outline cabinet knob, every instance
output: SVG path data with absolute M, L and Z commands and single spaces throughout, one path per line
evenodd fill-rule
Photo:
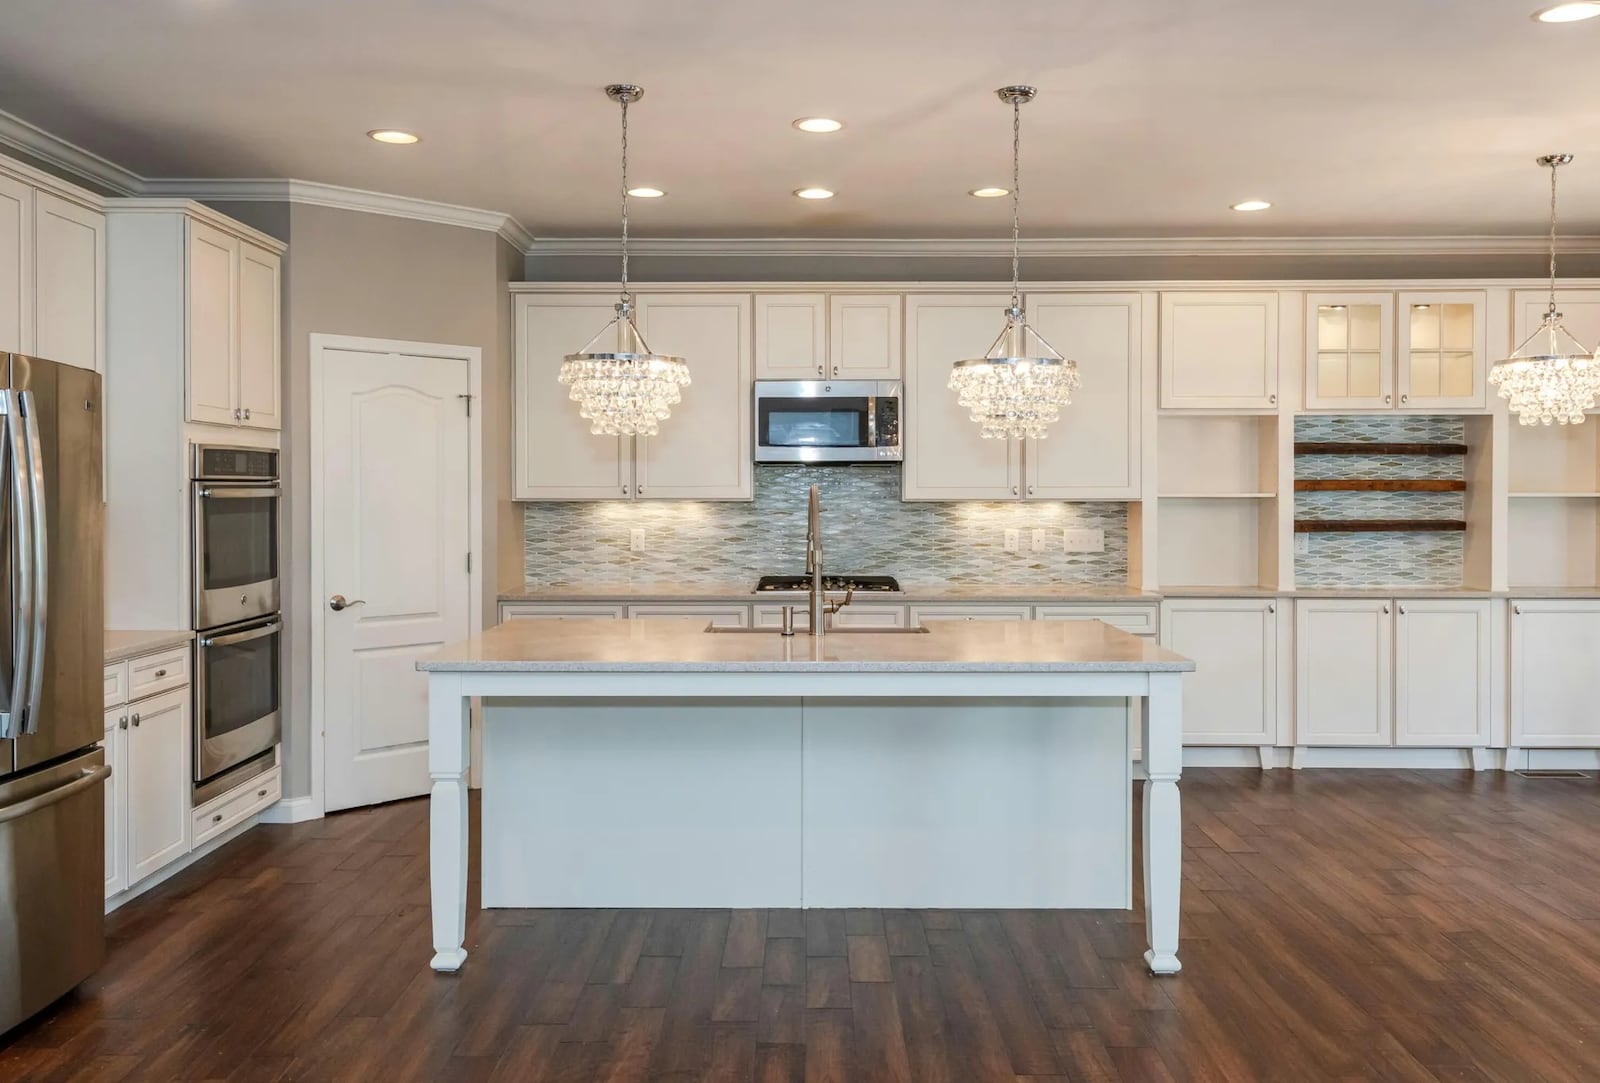
M 1274 614 L 1276 610 L 1275 604 L 1269 604 L 1267 607 L 1267 612 L 1270 614 Z
M 817 371 L 818 375 L 825 375 L 825 367 L 822 365 L 817 365 Z
M 218 823 L 223 819 L 223 815 L 220 813 L 216 813 L 211 817 L 211 821 L 213 824 Z
M 131 722 L 134 727 L 138 727 L 141 722 L 141 714 L 136 712 L 131 715 Z
M 233 408 L 232 415 L 236 421 L 242 421 L 242 411 L 238 408 Z
M 1382 612 L 1386 615 L 1390 613 L 1390 609 L 1389 605 L 1385 604 L 1382 608 Z
M 1520 605 L 1513 605 L 1513 613 L 1517 615 L 1521 615 L 1521 610 Z
M 1409 400 L 1408 394 L 1402 394 L 1400 397 L 1401 404 L 1406 404 Z
M 1033 495 L 1035 491 L 1034 486 L 1030 485 L 1027 489 L 1028 495 Z
M 1387 394 L 1384 397 L 1384 401 L 1386 405 L 1391 404 L 1392 400 L 1392 396 Z
M 267 789 L 262 789 L 258 791 L 257 797 L 265 797 L 269 791 Z
M 129 718 L 125 715 L 119 719 L 119 728 L 125 731 L 128 727 Z
M 252 415 L 251 408 L 245 408 L 243 412 L 245 420 L 250 420 Z
M 833 368 L 833 374 L 836 378 L 839 374 L 839 366 L 835 365 Z
M 626 496 L 629 492 L 629 486 L 625 485 L 621 487 L 622 495 Z
M 1013 495 L 1020 495 L 1018 486 L 1012 486 L 1011 489 Z
M 636 490 L 637 495 L 644 495 L 646 489 L 642 486 L 638 486 Z
M 1277 396 L 1274 394 L 1270 394 L 1268 398 L 1269 398 L 1269 405 L 1276 405 L 1277 401 Z
M 1398 612 L 1401 616 L 1406 614 L 1406 609 L 1404 605 L 1398 605 Z
M 165 669 L 160 669 L 154 673 L 155 678 L 164 678 L 167 674 L 168 671 Z

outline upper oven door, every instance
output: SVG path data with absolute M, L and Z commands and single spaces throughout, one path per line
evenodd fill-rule
M 212 628 L 275 613 L 279 610 L 278 520 L 280 495 L 278 483 L 242 485 L 194 482 L 194 604 L 196 628 Z
M 756 458 L 757 463 L 891 461 L 901 458 L 898 437 L 898 384 L 894 382 L 853 381 L 757 381 L 755 394 Z

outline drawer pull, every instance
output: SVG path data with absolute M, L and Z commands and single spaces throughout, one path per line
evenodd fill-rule
M 260 789 L 257 794 L 258 798 L 261 797 L 265 797 L 269 791 L 266 789 Z
M 211 821 L 213 824 L 218 823 L 223 819 L 223 815 L 221 813 L 217 813 L 212 815 Z
M 168 670 L 164 669 L 157 670 L 154 675 L 157 679 L 166 677 Z

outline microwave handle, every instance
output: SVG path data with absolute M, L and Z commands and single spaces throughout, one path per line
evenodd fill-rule
M 280 620 L 257 628 L 225 635 L 201 637 L 198 641 L 198 646 L 202 648 L 232 645 L 266 637 L 278 633 L 283 627 Z

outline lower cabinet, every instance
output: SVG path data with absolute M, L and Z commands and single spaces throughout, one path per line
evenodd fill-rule
M 1600 603 L 1593 600 L 1551 600 L 1513 600 L 1510 617 L 1510 745 L 1526 747 L 1600 747 Z
M 556 603 L 524 603 L 502 602 L 499 607 L 500 620 L 504 622 L 512 620 L 527 619 L 577 618 L 591 617 L 623 619 L 626 607 L 620 604 Z
M 915 627 L 926 621 L 952 620 L 961 621 L 1015 621 L 1031 619 L 1032 607 L 1027 605 L 912 604 L 909 608 L 909 625 Z
M 1491 604 L 1484 600 L 1398 600 L 1395 605 L 1395 744 L 1406 746 L 1488 746 L 1491 735 L 1491 692 L 1492 656 Z
M 853 602 L 833 615 L 831 628 L 897 628 L 907 626 L 907 612 L 904 606 Z M 781 628 L 784 604 L 757 604 L 752 607 L 752 628 Z M 795 603 L 794 625 L 797 630 L 808 631 L 810 625 L 807 604 Z
M 1393 737 L 1392 688 L 1392 603 L 1386 600 L 1306 600 L 1296 601 L 1296 743 L 1306 745 L 1390 745 Z
M 122 789 L 126 803 L 127 882 L 130 887 L 189 850 L 190 805 L 190 715 L 189 694 L 186 688 L 127 705 L 129 727 L 126 732 L 125 780 Z
M 704 618 L 712 625 L 722 627 L 746 627 L 749 622 L 749 607 L 735 604 L 723 605 L 705 605 L 672 603 L 629 605 L 626 613 L 630 619 L 671 618 Z
M 128 712 L 125 705 L 106 711 L 103 746 L 106 762 L 113 770 L 104 783 L 104 806 L 105 818 L 104 849 L 105 896 L 108 898 L 126 888 L 126 841 L 122 826 L 125 821 L 123 783 L 123 774 L 127 763 L 125 730 L 128 722 Z
M 1252 599 L 1175 599 L 1163 603 L 1161 614 L 1161 640 L 1167 648 L 1196 661 L 1196 670 L 1183 677 L 1183 731 L 1186 745 L 1272 745 L 1277 741 L 1278 651 L 1278 602 L 1274 599 Z

